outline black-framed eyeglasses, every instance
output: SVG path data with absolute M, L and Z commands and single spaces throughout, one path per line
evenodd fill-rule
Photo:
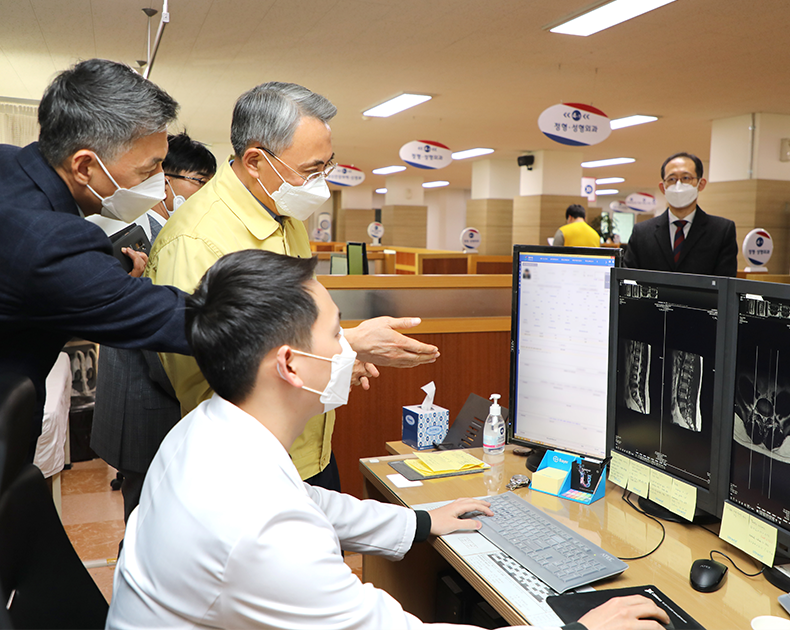
M 333 172 L 336 167 L 336 163 L 334 162 L 334 158 L 330 158 L 323 170 L 306 175 L 308 176 L 303 175 L 286 163 L 270 150 L 264 147 L 257 147 L 275 159 L 301 178 L 306 182 L 314 181 L 316 179 L 320 177 L 326 178 Z
M 192 181 L 197 183 L 201 187 L 205 185 L 209 180 L 205 178 L 186 176 L 185 175 L 169 174 L 165 173 L 166 176 L 172 178 Z
M 672 175 L 666 178 L 664 182 L 666 186 L 672 186 L 680 182 L 684 184 L 691 184 L 700 178 L 687 174 L 679 177 Z

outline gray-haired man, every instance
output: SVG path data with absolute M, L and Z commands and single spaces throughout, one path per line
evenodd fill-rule
M 45 392 L 45 379 L 64 343 L 74 336 L 119 347 L 136 347 L 177 352 L 190 352 L 184 334 L 183 293 L 170 287 L 155 287 L 148 281 L 127 275 L 112 254 L 110 241 L 100 228 L 83 219 L 84 215 L 100 213 L 130 222 L 165 197 L 161 164 L 167 152 L 166 126 L 174 120 L 179 106 L 168 94 L 124 65 L 96 58 L 80 63 L 58 75 L 42 96 L 38 115 L 41 128 L 39 142 L 22 148 L 0 144 L 0 340 L 0 369 L 28 375 L 36 386 L 38 407 L 31 433 L 30 461 L 40 429 Z
M 329 122 L 336 114 L 336 107 L 325 98 L 301 86 L 289 83 L 269 82 L 251 89 L 239 98 L 234 109 L 231 132 L 234 155 L 232 160 L 220 166 L 215 177 L 185 203 L 183 212 L 176 213 L 163 228 L 152 251 L 146 273 L 156 284 L 171 284 L 189 292 L 194 290 L 204 273 L 223 255 L 245 249 L 260 249 L 302 258 L 311 256 L 308 236 L 303 222 L 331 195 L 324 179 L 333 167 L 333 152 Z M 395 328 L 409 328 L 419 321 L 411 319 L 375 318 L 347 331 L 345 336 L 372 375 L 378 374 L 371 364 L 404 367 L 435 361 L 439 353 L 435 347 L 421 343 L 395 332 Z M 289 452 L 303 480 L 331 489 L 339 489 L 339 481 L 331 453 L 334 411 L 312 418 Z M 213 392 L 193 358 L 173 355 L 161 355 L 163 364 L 186 415 Z

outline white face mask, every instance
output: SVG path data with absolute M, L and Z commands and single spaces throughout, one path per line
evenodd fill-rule
M 696 200 L 698 195 L 698 188 L 690 184 L 686 184 L 679 181 L 675 184 L 665 188 L 665 197 L 669 205 L 675 208 L 684 208 L 688 206 Z
M 265 151 L 258 149 L 283 182 L 279 188 L 271 193 L 266 189 L 259 177 L 257 181 L 266 193 L 275 203 L 280 214 L 286 216 L 303 221 L 307 219 L 322 205 L 330 198 L 330 191 L 323 176 L 312 178 L 300 186 L 293 186 L 285 180 L 274 167 Z
M 324 414 L 347 403 L 350 389 L 354 363 L 357 355 L 341 332 L 340 342 L 342 350 L 340 354 L 335 354 L 331 359 L 307 353 L 293 349 L 292 351 L 300 355 L 332 362 L 330 380 L 322 392 L 303 385 L 302 388 L 313 393 L 320 395 L 320 400 L 324 405 Z
M 102 197 L 88 184 L 89 189 L 102 203 L 101 215 L 128 223 L 132 222 L 165 198 L 165 177 L 163 172 L 159 172 L 139 184 L 128 189 L 120 187 L 109 172 L 98 156 L 94 153 L 99 164 L 109 178 L 116 187 L 116 191 L 108 197 Z
M 171 211 L 167 209 L 165 204 L 165 208 L 168 214 L 168 217 L 171 217 L 174 212 L 184 203 L 186 199 L 181 195 L 177 195 L 174 190 L 169 180 L 166 180 L 167 185 L 169 186 L 173 196 L 172 204 L 173 210 Z

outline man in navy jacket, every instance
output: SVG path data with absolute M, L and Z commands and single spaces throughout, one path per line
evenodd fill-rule
M 129 221 L 155 204 L 141 208 L 158 194 L 161 164 L 167 152 L 166 126 L 174 120 L 179 106 L 168 94 L 123 64 L 95 59 L 80 63 L 58 75 L 45 92 L 37 112 L 41 128 L 39 142 L 21 148 L 0 144 L 0 369 L 29 375 L 37 391 L 37 411 L 31 431 L 30 461 L 41 429 L 46 377 L 63 345 L 73 336 L 118 347 L 190 353 L 184 334 L 183 293 L 173 287 L 155 286 L 148 280 L 129 276 L 113 256 L 110 241 L 101 229 L 82 218 L 95 212 Z

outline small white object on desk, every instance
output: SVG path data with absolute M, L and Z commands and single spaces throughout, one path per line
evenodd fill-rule
M 416 487 L 423 485 L 422 481 L 411 481 L 407 479 L 399 473 L 394 473 L 396 474 L 387 475 L 387 479 L 394 485 L 399 488 L 403 488 Z

